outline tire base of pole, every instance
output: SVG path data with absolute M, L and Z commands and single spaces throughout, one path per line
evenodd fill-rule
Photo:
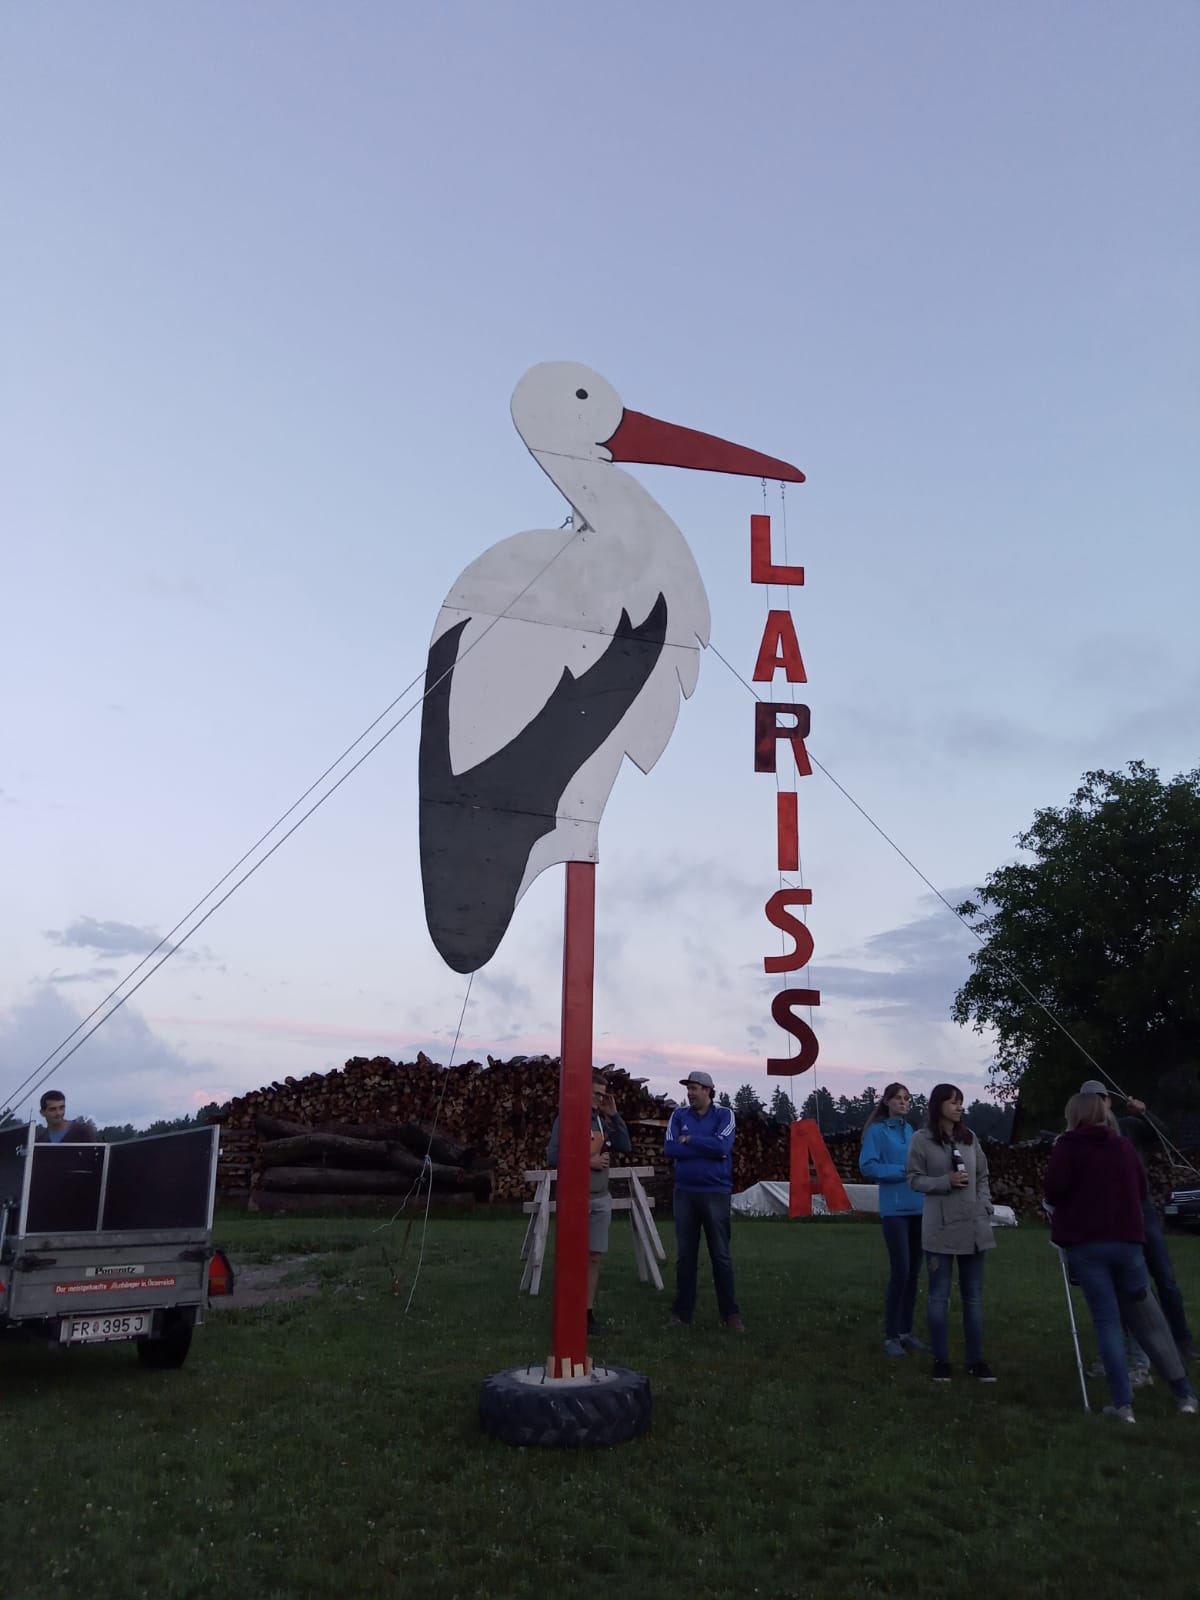
M 487 1377 L 480 1388 L 479 1419 L 484 1430 L 503 1442 L 526 1447 L 583 1449 L 607 1447 L 633 1439 L 648 1431 L 651 1415 L 650 1381 L 645 1375 L 621 1367 L 597 1365 L 588 1377 L 565 1379 L 548 1378 L 544 1366 L 510 1369 Z

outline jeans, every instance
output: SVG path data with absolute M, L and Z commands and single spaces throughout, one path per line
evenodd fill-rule
M 963 1328 L 967 1364 L 972 1365 L 983 1361 L 983 1331 L 982 1290 L 984 1253 L 977 1251 L 970 1255 L 927 1254 L 928 1274 L 927 1323 L 935 1361 L 949 1361 L 949 1301 L 954 1262 L 958 1264 L 959 1287 L 963 1314 Z
M 892 1339 L 912 1333 L 921 1265 L 921 1238 L 922 1216 L 918 1214 L 881 1216 L 881 1228 L 889 1256 L 891 1269 L 885 1297 L 885 1338 Z
M 1181 1360 L 1162 1310 L 1150 1294 L 1146 1259 L 1141 1244 L 1097 1241 L 1065 1246 L 1069 1269 L 1083 1291 L 1093 1321 L 1099 1352 L 1114 1404 L 1118 1408 L 1132 1404 L 1132 1393 L 1122 1331 L 1122 1319 L 1135 1339 L 1140 1342 L 1178 1399 L 1191 1394 Z
M 704 1234 L 710 1257 L 719 1311 L 722 1320 L 739 1314 L 730 1249 L 731 1197 L 729 1193 L 684 1191 L 677 1187 L 674 1192 L 673 1210 L 676 1233 L 676 1291 L 672 1314 L 686 1323 L 691 1321 L 695 1306 L 700 1234 Z
M 1145 1233 L 1144 1253 L 1149 1274 L 1157 1290 L 1159 1301 L 1176 1344 L 1186 1349 L 1192 1342 L 1182 1296 L 1176 1280 L 1162 1225 L 1153 1202 L 1148 1199 L 1143 1206 Z

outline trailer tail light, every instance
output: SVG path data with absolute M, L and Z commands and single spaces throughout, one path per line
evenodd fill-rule
M 223 1250 L 217 1247 L 209 1261 L 207 1290 L 209 1299 L 233 1295 L 235 1278 L 231 1263 Z

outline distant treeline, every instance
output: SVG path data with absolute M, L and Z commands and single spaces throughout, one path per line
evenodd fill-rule
M 856 1097 L 840 1096 L 836 1099 L 823 1087 L 811 1092 L 802 1104 L 798 1116 L 816 1120 L 824 1133 L 844 1132 L 862 1128 L 879 1101 L 879 1092 L 871 1085 Z M 764 1103 L 752 1085 L 745 1084 L 731 1097 L 724 1092 L 718 1097 L 720 1103 L 731 1106 L 738 1116 L 766 1115 L 780 1122 L 796 1121 L 797 1113 L 789 1096 L 777 1085 L 768 1104 Z M 975 1099 L 965 1110 L 965 1120 L 979 1136 L 1008 1141 L 1013 1121 L 1013 1108 Z M 928 1110 L 927 1096 L 915 1093 L 907 1120 L 914 1128 L 924 1124 Z
M 167 1120 L 158 1120 L 143 1128 L 136 1128 L 132 1124 L 110 1125 L 98 1128 L 98 1135 L 101 1141 L 108 1143 L 122 1142 L 138 1137 L 170 1133 L 208 1124 L 213 1116 L 225 1113 L 229 1105 L 228 1100 L 223 1105 L 213 1102 L 198 1109 L 193 1115 Z

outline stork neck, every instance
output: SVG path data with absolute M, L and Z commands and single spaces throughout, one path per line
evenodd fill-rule
M 571 505 L 576 528 L 589 527 L 612 537 L 621 538 L 626 528 L 636 528 L 648 521 L 678 533 L 666 512 L 636 480 L 613 463 L 587 460 L 545 452 L 531 451 L 535 459 Z

